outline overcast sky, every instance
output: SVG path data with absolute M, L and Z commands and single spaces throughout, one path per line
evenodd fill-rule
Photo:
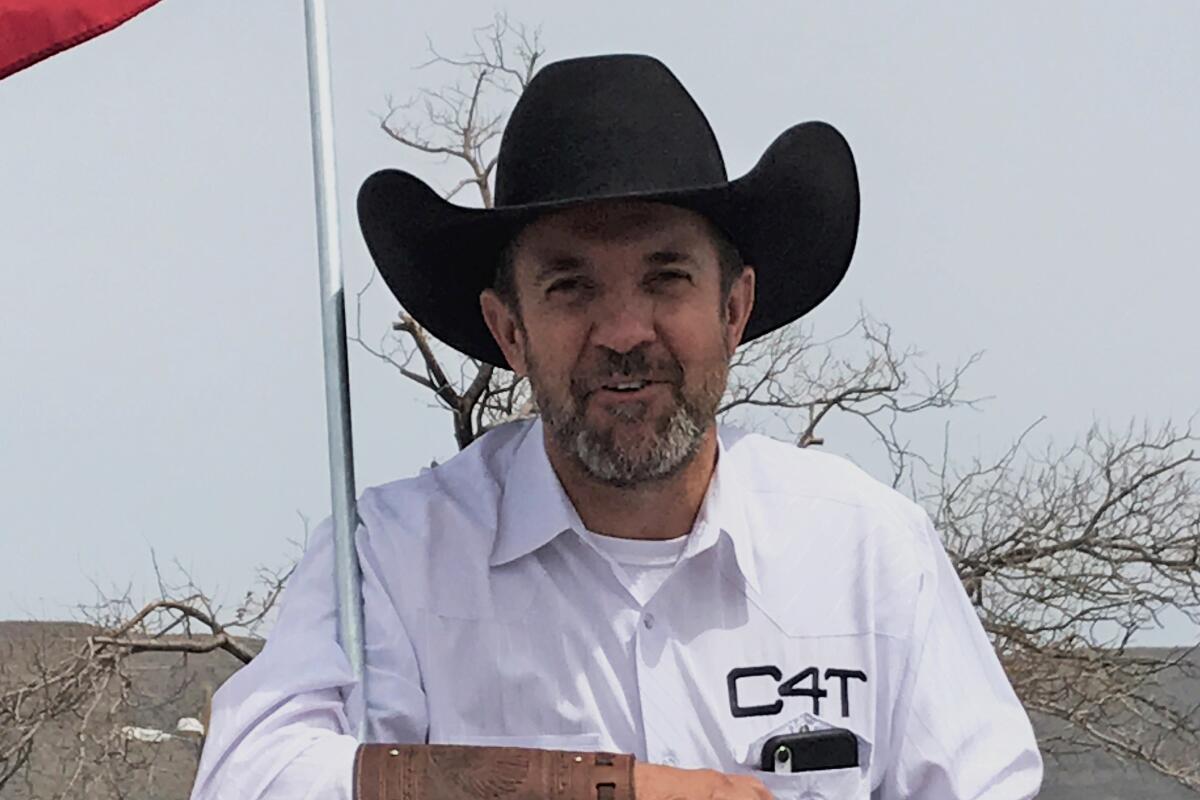
M 692 91 L 714 126 L 732 175 L 744 173 L 783 128 L 808 119 L 826 119 L 845 133 L 857 157 L 864 201 L 858 250 L 845 283 L 810 319 L 818 332 L 832 332 L 853 319 L 861 305 L 893 326 L 898 342 L 922 347 L 928 364 L 951 365 L 982 349 L 987 354 L 968 377 L 968 394 L 993 397 L 978 413 L 954 419 L 956 450 L 963 458 L 998 453 L 1029 423 L 1045 415 L 1037 441 L 1069 442 L 1093 423 L 1184 420 L 1200 410 L 1200 352 L 1194 324 L 1200 288 L 1200 152 L 1200 4 L 1189 0 L 1138 5 L 1094 2 L 888 5 L 777 3 L 613 2 L 410 3 L 359 0 L 330 5 L 343 252 L 350 288 L 362 286 L 372 270 L 354 217 L 353 198 L 363 178 L 383 166 L 401 166 L 449 186 L 453 172 L 404 152 L 377 128 L 373 114 L 442 76 L 412 69 L 426 57 L 426 36 L 450 54 L 468 47 L 470 30 L 505 7 L 513 20 L 541 26 L 549 59 L 607 52 L 648 52 L 664 60 Z M 0 377 L 0 537 L 0 617 L 64 618 L 99 585 L 152 594 L 151 547 L 162 561 L 178 560 L 204 585 L 232 597 L 249 585 L 256 565 L 284 563 L 308 516 L 315 525 L 329 509 L 302 2 L 167 1 L 109 34 L 0 82 Z M 402 477 L 455 451 L 448 419 L 392 371 L 355 352 L 352 371 L 359 487 Z M 373 294 L 363 326 L 383 333 L 396 307 L 383 292 Z M 1147 642 L 1195 640 L 1196 631 L 1176 620 Z

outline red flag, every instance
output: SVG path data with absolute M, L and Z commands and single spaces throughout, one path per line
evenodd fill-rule
M 112 29 L 155 4 L 159 0 L 0 0 L 0 79 L 42 60 Z

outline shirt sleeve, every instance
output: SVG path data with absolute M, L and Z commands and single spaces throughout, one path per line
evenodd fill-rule
M 332 527 L 328 520 L 315 531 L 310 546 L 288 582 L 279 618 L 261 654 L 231 677 L 213 697 L 210 724 L 191 800 L 238 798 L 243 800 L 352 799 L 352 764 L 358 744 L 353 732 L 365 700 L 336 637 L 336 604 Z M 365 529 L 360 524 L 356 539 L 363 575 L 367 699 L 366 706 L 368 740 L 422 744 L 427 738 L 428 717 L 414 649 L 401 617 L 390 600 Z M 386 708 L 377 707 L 369 698 L 387 698 Z
M 918 590 L 908 668 L 902 682 L 894 718 L 896 748 L 883 781 L 872 797 L 878 800 L 1019 800 L 1036 797 L 1042 778 L 1042 761 L 1029 718 L 1017 697 L 963 587 L 927 515 L 921 512 L 922 536 L 928 567 Z

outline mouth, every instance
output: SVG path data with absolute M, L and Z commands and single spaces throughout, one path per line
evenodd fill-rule
M 606 383 L 600 386 L 601 390 L 623 394 L 637 392 L 652 384 L 652 381 L 638 380 L 626 381 Z
M 648 402 L 658 393 L 655 389 L 668 385 L 662 381 L 642 380 L 613 380 L 598 385 L 591 394 L 592 398 L 606 404 L 632 402 Z

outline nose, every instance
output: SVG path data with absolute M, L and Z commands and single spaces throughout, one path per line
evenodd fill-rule
M 642 345 L 655 340 L 654 303 L 634 293 L 613 292 L 597 309 L 591 335 L 591 344 L 607 348 L 618 353 L 627 353 Z

